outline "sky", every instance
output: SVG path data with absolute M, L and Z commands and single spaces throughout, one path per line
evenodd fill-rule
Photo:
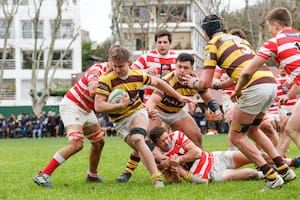
M 80 0 L 80 4 L 81 26 L 83 30 L 89 31 L 91 40 L 100 43 L 104 41 L 109 37 L 111 36 L 111 28 L 110 30 L 111 22 L 111 0 Z M 233 0 L 226 0 L 231 2 L 230 6 L 231 6 L 230 10 L 239 9 L 239 8 L 243 8 L 245 4 L 243 0 L 237 0 L 239 1 Z M 254 4 L 253 3 L 258 0 L 250 0 L 250 4 Z
M 80 12 L 81 24 L 81 28 L 87 31 L 89 31 L 91 40 L 100 43 L 104 41 L 109 37 L 111 36 L 111 28 L 110 30 L 111 22 L 111 1 L 109 0 L 80 0 Z

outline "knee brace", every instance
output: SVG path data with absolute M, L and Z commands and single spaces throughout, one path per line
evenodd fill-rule
M 230 127 L 231 129 L 237 132 L 244 133 L 246 133 L 248 130 L 250 126 L 249 124 L 241 124 L 237 122 L 231 122 Z
M 153 151 L 153 150 L 155 147 L 151 141 L 147 139 L 148 140 L 145 140 L 146 145 L 148 146 L 151 151 Z
M 136 127 L 137 128 L 133 128 L 131 129 L 129 134 L 132 135 L 136 134 L 140 134 L 144 136 L 145 137 L 147 132 L 146 131 L 145 129 Z
M 263 120 L 263 119 L 256 118 L 256 120 L 255 118 L 251 125 L 255 126 L 259 126 Z

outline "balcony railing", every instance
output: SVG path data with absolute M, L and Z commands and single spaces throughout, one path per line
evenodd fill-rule
M 4 64 L 4 68 L 2 69 L 15 69 L 15 59 L 6 59 L 6 62 Z M 0 59 L 0 66 L 2 63 L 2 59 Z
M 16 97 L 16 92 L 14 91 L 12 91 L 0 90 L 0 100 L 14 100 L 16 99 L 15 95 Z
M 32 64 L 34 63 L 30 62 L 32 61 L 26 60 L 22 62 L 22 69 L 32 69 Z M 39 69 L 44 69 L 44 63 L 42 59 L 40 62 L 39 60 Z
M 72 60 L 61 60 L 63 61 L 59 64 L 58 68 L 63 69 L 72 69 Z M 54 60 L 51 62 L 51 66 L 53 67 L 60 61 L 58 60 Z
M 0 37 L 1 39 L 6 38 L 4 37 L 10 38 L 10 39 L 14 37 L 14 29 L 9 29 L 8 33 L 8 37 L 5 35 L 5 29 L 4 28 L 0 28 Z

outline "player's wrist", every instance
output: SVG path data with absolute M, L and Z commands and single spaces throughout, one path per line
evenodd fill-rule
M 198 88 L 199 83 L 198 85 L 199 80 L 197 79 L 195 79 L 192 83 L 194 89 L 198 89 L 199 87 Z

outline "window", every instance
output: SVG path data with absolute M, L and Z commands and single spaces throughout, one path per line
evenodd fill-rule
M 70 50 L 65 56 L 62 60 L 62 62 L 58 64 L 58 68 L 68 69 L 72 69 L 72 51 Z M 54 50 L 53 55 L 52 63 L 51 64 L 53 68 L 59 61 L 61 57 L 62 55 L 63 57 L 64 50 L 60 50 L 62 51 L 55 51 Z
M 11 47 L 7 47 L 6 50 L 7 54 L 6 55 L 6 61 L 4 65 L 4 69 L 15 69 L 15 49 Z M 3 50 L 5 49 L 0 49 L 0 62 L 2 62 L 3 56 Z
M 23 21 L 22 22 L 22 28 L 23 38 L 27 39 L 30 38 L 34 38 L 34 26 L 33 21 L 27 20 Z M 38 29 L 37 34 L 37 38 L 42 38 L 43 36 L 43 21 L 39 21 L 39 23 L 37 29 Z
M 71 38 L 73 37 L 74 27 L 72 20 L 62 20 L 59 28 L 57 34 L 56 38 Z M 51 29 L 53 32 L 54 28 L 54 21 L 52 21 L 51 24 Z
M 22 51 L 22 58 L 23 60 L 22 65 L 22 69 L 32 69 L 33 61 L 33 51 Z M 43 52 L 42 52 L 39 62 L 39 68 L 41 69 L 45 68 L 44 67 Z M 38 52 L 37 54 L 39 54 Z
M 19 3 L 21 5 L 29 5 L 29 4 L 28 0 L 13 0 L 13 4 L 18 4 Z
M 121 16 L 123 16 L 122 22 L 127 22 L 132 21 L 136 22 L 136 21 L 148 19 L 147 18 L 149 14 L 148 11 L 148 7 L 146 6 L 125 6 L 122 11 Z
M 184 5 L 162 5 L 164 6 L 157 7 L 157 10 L 158 16 L 156 17 L 161 19 L 161 21 L 174 22 L 184 22 L 188 21 L 187 16 L 187 7 Z
M 0 38 L 12 38 L 13 36 L 13 29 L 11 27 L 13 23 L 11 23 L 8 33 L 8 35 L 5 35 L 5 30 L 7 22 L 5 19 L 0 19 Z

